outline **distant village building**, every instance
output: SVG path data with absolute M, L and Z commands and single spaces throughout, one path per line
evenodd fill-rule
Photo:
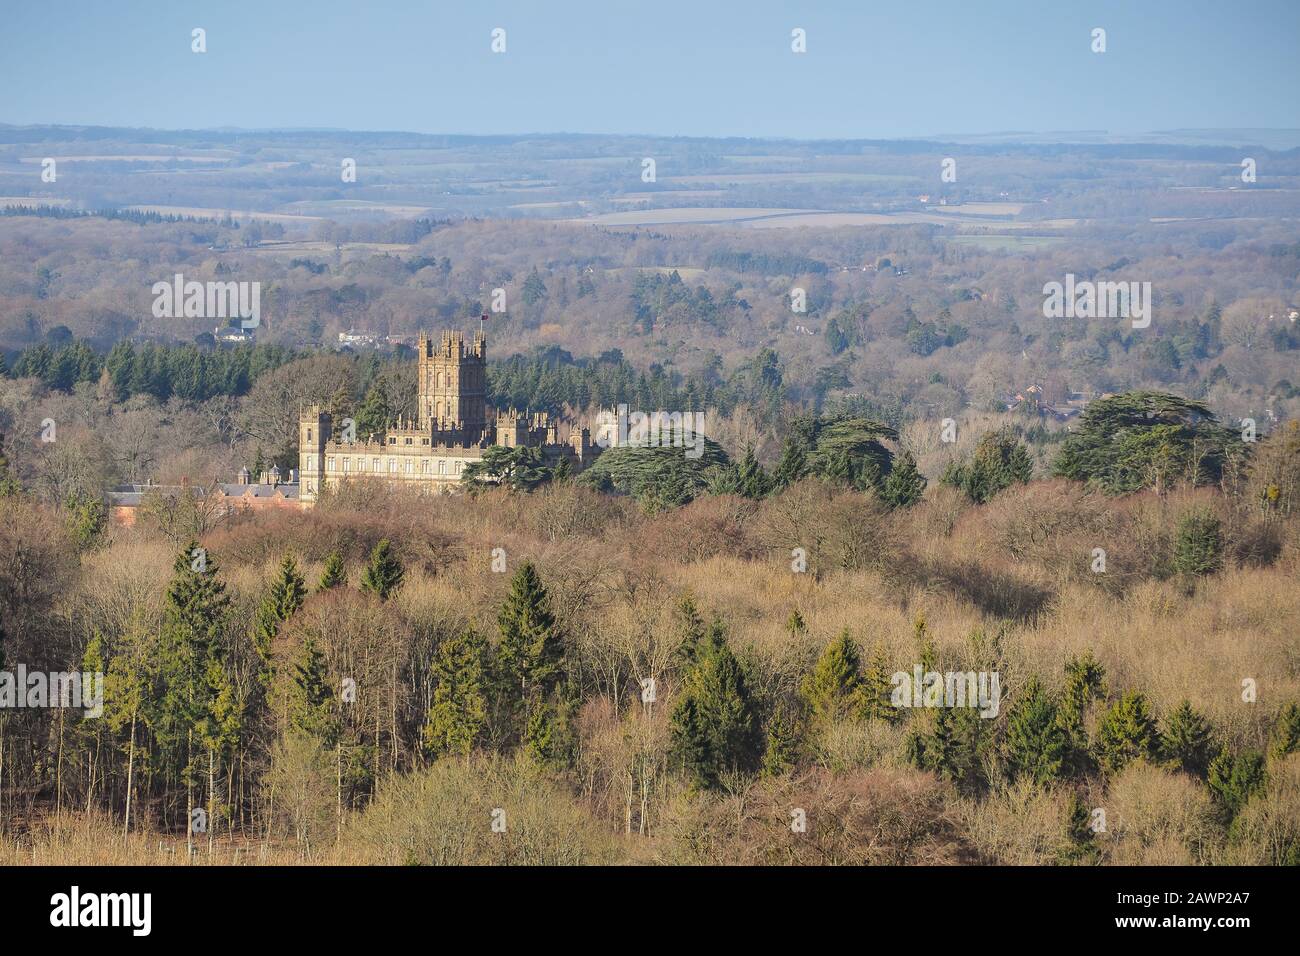
M 346 346 L 357 347 L 375 347 L 379 341 L 377 335 L 372 332 L 349 329 L 345 332 L 338 332 L 338 340 L 340 347 Z
M 486 337 L 480 330 L 471 341 L 461 331 L 443 331 L 439 340 L 420 334 L 417 344 L 418 377 L 416 417 L 395 422 L 380 434 L 349 435 L 319 406 L 310 406 L 300 418 L 300 501 L 303 508 L 313 505 L 323 490 L 351 480 L 382 481 L 393 487 L 413 487 L 428 491 L 449 490 L 459 482 L 466 466 L 481 459 L 492 446 L 538 448 L 549 465 L 566 458 L 575 471 L 587 465 L 600 449 L 592 444 L 587 428 L 574 429 L 566 443 L 560 439 L 560 424 L 545 413 L 491 410 L 486 403 Z
M 254 480 L 247 468 L 241 468 L 234 483 L 214 481 L 206 485 L 191 483 L 185 479 L 180 485 L 128 484 L 118 486 L 108 493 L 109 520 L 118 525 L 129 527 L 135 524 L 141 507 L 147 504 L 150 496 L 174 497 L 188 495 L 205 499 L 212 509 L 213 517 L 228 517 L 243 513 L 285 508 L 296 510 L 300 509 L 297 473 L 291 469 L 285 481 L 278 467 L 273 467 Z

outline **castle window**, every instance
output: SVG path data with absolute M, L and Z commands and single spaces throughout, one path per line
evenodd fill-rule
M 389 461 L 389 470 L 390 474 L 395 474 L 397 471 L 397 459 L 392 457 Z
M 421 443 L 422 445 L 427 446 L 430 444 L 430 440 L 427 438 L 422 438 Z
M 454 467 L 454 473 L 458 475 L 461 474 L 462 462 L 456 461 Z
M 342 471 L 345 475 L 349 473 L 349 459 L 345 457 L 342 460 Z
M 396 445 L 397 441 L 396 437 L 390 437 L 388 440 L 388 444 L 392 445 Z
M 446 460 L 440 460 L 438 464 L 438 471 L 440 475 L 445 475 L 447 470 L 447 464 Z
M 421 470 L 422 474 L 429 474 L 430 468 L 430 463 L 428 459 L 424 459 L 421 463 Z
M 405 439 L 405 444 L 407 445 L 411 445 L 413 444 L 413 440 L 410 436 Z
M 405 472 L 410 475 L 413 471 L 413 459 L 408 458 L 405 463 Z
M 331 456 L 327 461 L 327 470 L 331 472 L 335 471 L 335 458 Z
M 306 431 L 306 440 L 308 443 L 312 442 L 312 429 L 308 428 Z
M 372 467 L 374 472 L 377 473 L 381 471 L 381 466 L 380 459 L 376 457 L 372 459 Z

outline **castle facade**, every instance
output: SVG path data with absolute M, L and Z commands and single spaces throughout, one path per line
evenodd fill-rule
M 567 443 L 559 439 L 559 425 L 545 413 L 496 412 L 487 406 L 486 337 L 481 331 L 469 341 L 461 331 L 442 331 L 439 341 L 422 334 L 418 340 L 418 379 L 416 417 L 391 423 L 383 434 L 356 435 L 354 425 L 333 422 L 330 414 L 316 405 L 306 409 L 299 422 L 299 501 L 309 508 L 324 489 L 352 480 L 383 481 L 394 487 L 413 487 L 432 492 L 449 490 L 459 482 L 466 466 L 481 459 L 491 446 L 540 448 L 548 465 L 567 458 L 576 472 L 600 450 L 592 445 L 587 428 L 574 429 Z

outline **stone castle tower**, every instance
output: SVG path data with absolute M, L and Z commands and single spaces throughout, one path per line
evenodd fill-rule
M 479 441 L 487 431 L 486 386 L 486 344 L 484 334 L 477 332 L 471 343 L 461 331 L 443 331 L 436 345 L 432 337 L 421 335 L 418 341 L 418 420 L 416 424 L 420 430 L 460 440 L 467 444 Z

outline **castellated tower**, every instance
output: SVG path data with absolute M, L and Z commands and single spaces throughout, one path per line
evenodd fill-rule
M 418 341 L 418 426 L 421 430 L 458 433 L 467 444 L 478 441 L 486 431 L 486 343 L 483 333 L 476 333 L 471 343 L 461 331 L 443 331 L 439 342 L 421 334 Z

